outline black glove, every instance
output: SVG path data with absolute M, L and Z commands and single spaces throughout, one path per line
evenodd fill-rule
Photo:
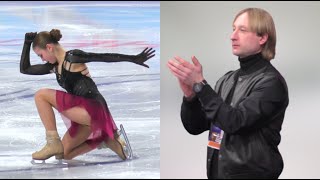
M 37 34 L 37 32 L 30 32 L 25 34 L 25 38 L 21 55 L 20 64 L 20 72 L 24 74 L 35 75 L 39 75 L 50 74 L 53 69 L 55 65 L 50 63 L 42 64 L 31 65 L 30 62 L 30 52 L 31 44 L 36 36 Z
M 143 63 L 145 62 L 149 59 L 155 56 L 154 52 L 156 51 L 154 49 L 152 52 L 152 48 L 147 48 L 145 49 L 139 54 L 135 56 L 132 62 L 145 67 L 149 68 L 149 66 Z
M 37 34 L 37 32 L 30 32 L 25 34 L 25 38 L 24 42 L 30 45 L 33 41 Z

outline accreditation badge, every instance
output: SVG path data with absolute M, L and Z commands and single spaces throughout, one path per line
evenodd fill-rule
M 217 127 L 213 125 L 212 124 L 209 136 L 208 147 L 210 147 L 215 149 L 220 150 L 220 145 L 223 137 L 224 131 Z

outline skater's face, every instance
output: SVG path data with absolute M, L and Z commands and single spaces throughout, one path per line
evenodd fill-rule
M 266 41 L 268 37 L 267 35 L 262 36 L 258 36 L 256 32 L 251 31 L 249 24 L 248 12 L 246 12 L 237 17 L 233 24 L 233 33 L 232 33 L 230 38 L 232 42 L 232 50 L 233 54 L 240 57 L 241 58 L 258 53 L 262 50 L 262 46 Z
M 46 49 L 42 49 L 38 47 L 37 46 L 33 49 L 36 54 L 43 60 L 41 61 L 52 63 L 50 64 L 55 64 L 57 61 L 56 57 L 54 55 L 53 50 L 54 46 L 50 44 L 47 44 L 46 47 Z

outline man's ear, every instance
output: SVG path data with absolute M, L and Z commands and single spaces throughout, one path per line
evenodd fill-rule
M 260 40 L 259 38 L 259 43 L 261 46 L 265 44 L 267 42 L 268 38 L 268 34 L 263 34 L 265 35 L 259 36 Z

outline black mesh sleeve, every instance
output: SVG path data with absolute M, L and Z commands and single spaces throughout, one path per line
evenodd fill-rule
M 97 53 L 85 52 L 81 50 L 77 49 L 69 51 L 67 60 L 72 63 L 79 63 L 98 62 L 125 62 L 123 61 L 131 62 L 134 60 L 135 56 L 133 55 L 128 55 L 112 53 Z
M 49 63 L 44 64 L 32 65 L 31 67 L 30 60 L 30 51 L 31 43 L 26 43 L 25 41 L 23 48 L 21 56 L 20 65 L 20 72 L 24 74 L 35 75 L 42 75 L 51 73 L 51 71 L 54 67 L 54 65 Z
M 156 51 L 151 48 L 146 48 L 140 53 L 136 55 L 129 55 L 113 53 L 99 53 L 85 52 L 81 50 L 78 49 L 72 50 L 68 52 L 67 61 L 71 62 L 72 63 L 78 63 L 99 62 L 129 62 L 133 63 L 149 68 L 149 66 L 145 64 L 146 61 L 155 56 L 154 52 Z

